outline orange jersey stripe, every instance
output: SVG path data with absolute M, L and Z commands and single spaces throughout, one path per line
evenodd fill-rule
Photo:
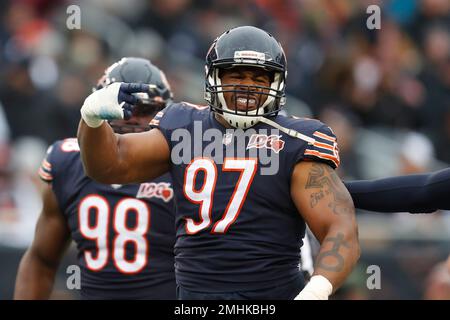
M 336 138 L 329 136 L 320 132 L 317 131 L 313 133 L 313 135 L 329 141 L 334 142 L 336 141 Z
M 51 165 L 48 161 L 47 162 L 45 158 L 42 162 L 42 164 L 41 164 L 44 169 L 51 171 L 52 166 Z
M 332 158 L 338 161 L 339 161 L 339 158 L 333 155 L 332 155 L 325 153 L 320 152 L 316 150 L 307 149 L 306 148 L 305 153 L 315 154 L 314 155 L 316 154 Z
M 307 150 L 303 153 L 306 155 L 310 155 L 317 156 L 317 157 L 333 161 L 333 163 L 337 166 L 338 166 L 340 162 L 339 159 L 333 156 L 327 154 L 321 153 L 315 150 Z
M 315 146 L 325 149 L 332 151 L 334 151 L 334 147 L 331 146 L 324 143 L 321 143 L 316 141 L 315 143 L 314 141 L 314 146 Z
M 53 178 L 52 175 L 51 175 L 47 173 L 41 168 L 39 168 L 38 173 L 40 177 L 44 180 L 50 181 L 54 179 Z

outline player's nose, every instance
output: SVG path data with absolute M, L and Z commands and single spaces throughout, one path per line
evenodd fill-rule
M 251 76 L 246 76 L 242 78 L 239 84 L 241 86 L 240 89 L 241 90 L 253 90 L 256 89 L 251 86 L 255 86 L 255 82 Z

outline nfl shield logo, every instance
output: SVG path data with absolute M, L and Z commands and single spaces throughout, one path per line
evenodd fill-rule
M 227 146 L 228 145 L 232 142 L 233 134 L 231 133 L 228 133 L 224 134 L 222 142 L 223 142 L 223 144 Z

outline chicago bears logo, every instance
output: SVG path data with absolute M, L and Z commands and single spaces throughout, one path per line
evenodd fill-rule
M 266 148 L 271 149 L 276 153 L 278 153 L 284 148 L 285 142 L 284 140 L 281 140 L 281 135 L 268 135 L 270 136 L 263 134 L 253 134 L 250 138 L 249 142 L 247 146 L 247 149 L 256 148 Z
M 169 202 L 173 197 L 173 190 L 169 183 L 162 182 L 158 183 L 150 182 L 152 183 L 142 183 L 140 186 L 136 197 L 139 198 L 153 198 L 153 197 L 161 199 L 166 202 Z

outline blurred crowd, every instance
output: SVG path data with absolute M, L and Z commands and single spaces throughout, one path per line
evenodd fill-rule
M 288 58 L 287 102 L 286 113 L 319 118 L 333 128 L 339 140 L 342 163 L 339 173 L 343 179 L 357 179 L 423 172 L 447 166 L 450 161 L 450 1 L 446 0 L 216 0 L 94 0 L 86 1 L 44 0 L 0 1 L 0 242 L 24 246 L 31 242 L 35 220 L 40 211 L 39 184 L 35 173 L 48 145 L 58 139 L 75 136 L 82 102 L 107 66 L 124 56 L 136 56 L 148 58 L 166 72 L 177 100 L 203 104 L 204 57 L 213 39 L 227 29 L 240 25 L 254 25 L 269 31 L 282 43 Z M 375 4 L 381 8 L 381 30 L 368 30 L 366 7 Z M 69 30 L 67 21 L 71 14 L 66 9 L 71 5 L 78 5 L 81 13 L 81 29 Z M 435 223 L 443 216 L 438 214 L 419 224 Z M 450 233 L 450 224 L 447 220 L 445 232 Z

